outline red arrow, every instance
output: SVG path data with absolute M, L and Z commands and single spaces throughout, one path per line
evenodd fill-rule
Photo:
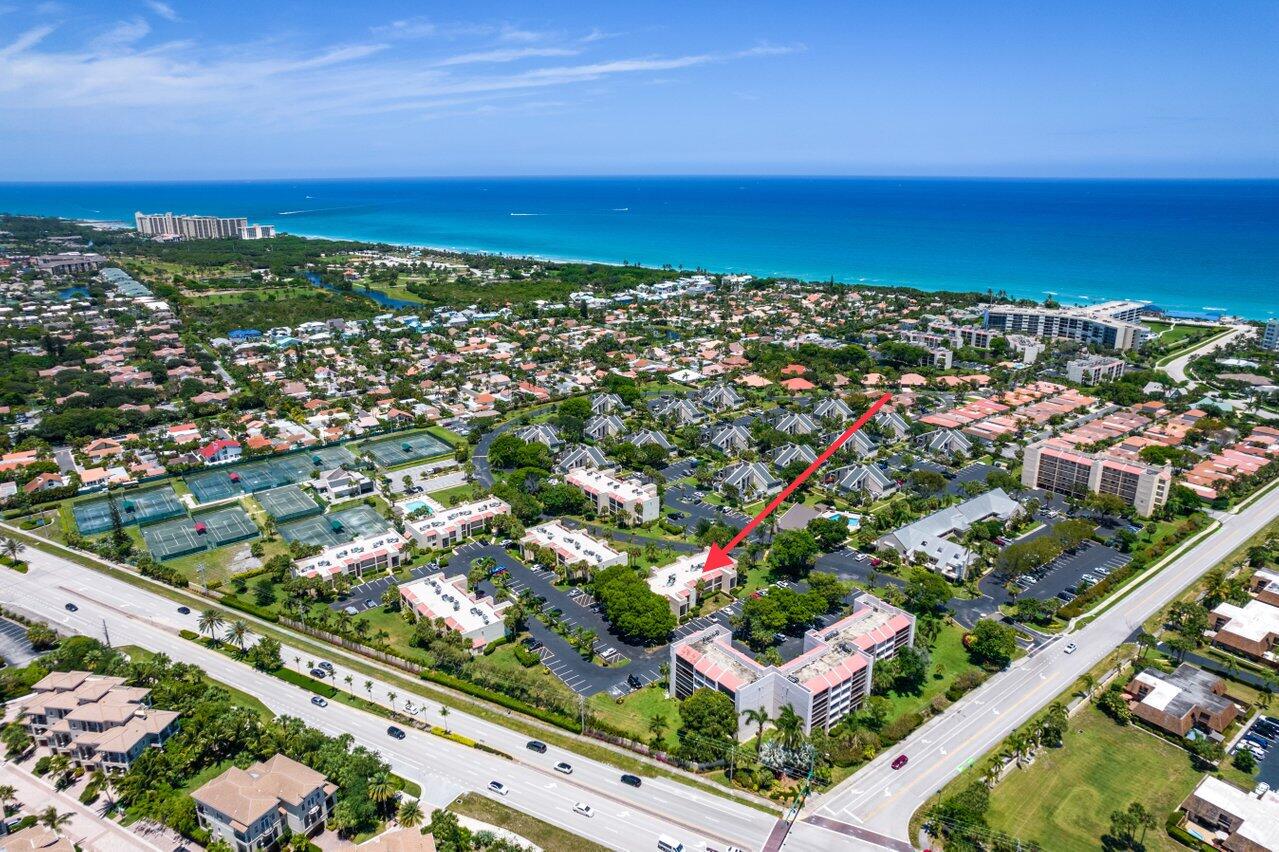
M 864 413 L 822 452 L 814 461 L 789 484 L 760 512 L 748 523 L 722 548 L 716 544 L 712 544 L 706 559 L 703 570 L 708 571 L 732 564 L 728 553 L 744 540 L 751 532 L 821 466 L 873 416 L 891 399 L 891 394 L 885 393 Z

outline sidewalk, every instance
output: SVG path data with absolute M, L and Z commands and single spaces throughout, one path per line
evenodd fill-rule
M 0 766 L 0 784 L 12 784 L 17 790 L 16 799 L 21 803 L 23 813 L 38 813 L 51 805 L 60 813 L 71 813 L 72 819 L 64 828 L 62 834 L 83 849 L 105 852 L 169 852 L 172 846 L 159 846 L 134 834 L 116 823 L 101 816 L 96 802 L 94 806 L 84 806 L 75 797 L 64 792 L 57 792 L 54 787 L 21 767 L 7 761 Z

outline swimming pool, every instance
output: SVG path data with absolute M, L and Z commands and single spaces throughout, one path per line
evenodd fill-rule
M 407 501 L 404 501 L 399 504 L 403 509 L 406 514 L 415 514 L 421 512 L 428 514 L 433 514 L 432 510 L 429 504 L 425 500 L 415 498 Z
M 822 517 L 838 521 L 845 521 L 850 531 L 856 531 L 860 526 L 860 515 L 835 511 L 823 513 Z

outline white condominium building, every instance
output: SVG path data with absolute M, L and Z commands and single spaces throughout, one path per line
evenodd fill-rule
M 699 604 L 697 585 L 702 582 L 706 594 L 712 594 L 719 591 L 728 592 L 738 584 L 735 563 L 708 571 L 703 571 L 708 551 L 683 556 L 669 565 L 653 568 L 648 579 L 648 584 L 651 590 L 667 599 L 675 616 L 681 618 L 690 613 Z
M 672 643 L 669 688 L 671 697 L 683 698 L 700 688 L 715 689 L 733 698 L 739 721 L 739 737 L 752 732 L 743 715 L 747 710 L 763 708 L 775 719 L 787 704 L 803 719 L 806 734 L 815 729 L 828 730 L 842 718 L 859 708 L 871 691 L 874 662 L 888 658 L 913 641 L 915 621 L 911 615 L 872 596 L 863 594 L 856 600 L 852 614 L 826 628 L 807 631 L 802 654 L 780 666 L 764 665 L 733 644 L 730 629 L 717 624 Z
M 621 479 L 605 471 L 596 469 L 583 468 L 573 471 L 565 477 L 565 481 L 583 491 L 596 505 L 596 512 L 623 515 L 634 523 L 643 523 L 657 519 L 660 512 L 660 501 L 655 483 L 642 483 L 635 479 Z
M 1131 301 L 1112 301 L 1090 306 L 1060 308 L 1026 307 L 1011 305 L 993 305 L 986 310 L 984 320 L 986 327 L 999 330 L 1007 334 L 1019 333 L 1047 339 L 1070 339 L 1119 351 L 1140 347 L 1150 335 L 1149 330 L 1139 324 L 1140 317 L 1147 307 L 1146 303 Z
M 513 605 L 511 601 L 496 603 L 490 596 L 478 597 L 467 591 L 467 577 L 460 575 L 446 579 L 442 573 L 436 573 L 399 586 L 399 593 L 406 609 L 416 619 L 440 620 L 450 629 L 470 640 L 473 648 L 481 648 L 505 635 L 504 613 Z
M 534 549 L 538 547 L 548 549 L 555 553 L 558 564 L 572 565 L 578 563 L 585 563 L 592 573 L 602 569 L 627 563 L 626 555 L 615 550 L 603 541 L 580 531 L 568 529 L 558 521 L 551 521 L 528 529 L 520 544 L 525 559 L 533 559 Z
M 420 519 L 406 522 L 405 529 L 419 544 L 428 549 L 441 549 L 458 543 L 468 537 L 485 529 L 491 520 L 497 516 L 511 514 L 510 505 L 498 498 L 491 497 L 482 500 L 461 504 Z M 412 505 L 412 500 L 408 502 L 400 505 Z
M 378 534 L 355 539 L 346 543 L 328 547 L 314 556 L 296 561 L 293 570 L 294 574 L 299 577 L 327 579 L 331 581 L 342 575 L 362 576 L 366 571 L 397 568 L 403 559 L 403 552 L 409 541 L 394 530 L 388 530 Z
M 275 236 L 275 228 L 271 225 L 250 225 L 245 217 L 223 217 L 173 214 L 172 212 L 149 214 L 138 211 L 135 215 L 135 224 L 138 232 L 143 235 L 177 237 L 188 239 L 261 239 Z

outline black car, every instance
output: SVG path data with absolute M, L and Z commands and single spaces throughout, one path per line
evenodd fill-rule
M 323 680 L 329 676 L 325 670 L 318 668 L 314 668 L 309 671 L 310 676 L 316 679 Z
M 317 664 L 317 668 L 324 670 L 328 672 L 333 672 L 334 668 L 330 662 L 322 661 Z
M 630 786 L 637 788 L 641 787 L 642 781 L 640 777 L 632 774 L 624 774 L 620 776 L 621 782 Z
M 69 602 L 65 604 L 65 608 L 67 611 L 74 612 L 78 611 L 78 605 Z
M 190 608 L 186 606 L 180 606 L 176 609 L 180 614 L 189 615 L 191 612 Z
M 636 674 L 632 674 L 627 677 L 627 685 L 636 690 L 643 688 L 643 682 Z
M 527 742 L 527 749 L 543 754 L 547 752 L 547 745 L 543 742 L 535 740 Z
M 405 739 L 406 735 L 405 731 L 398 727 L 394 726 L 389 726 L 387 729 L 387 734 L 392 737 L 401 740 Z

